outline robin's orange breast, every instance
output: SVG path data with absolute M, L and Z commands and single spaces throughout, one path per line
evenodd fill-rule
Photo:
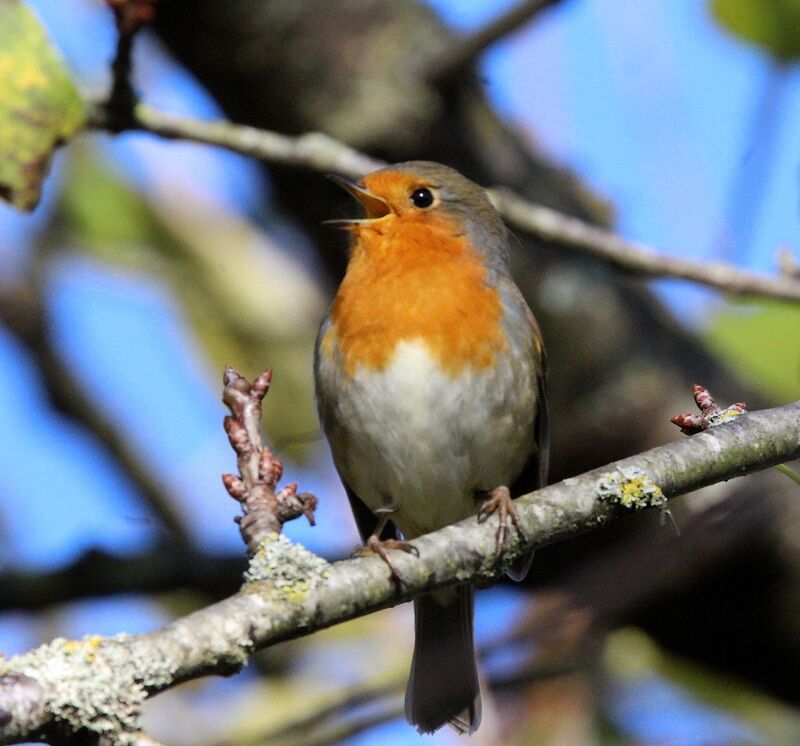
M 467 367 L 479 370 L 491 365 L 506 345 L 501 324 L 501 301 L 499 291 L 487 282 L 487 271 L 480 254 L 448 219 L 413 220 L 390 217 L 360 229 L 347 270 L 331 311 L 333 325 L 320 345 L 323 354 L 332 354 L 335 339 L 345 368 L 351 375 L 359 365 L 381 371 L 388 365 L 398 342 L 420 338 L 445 372 L 454 376 Z

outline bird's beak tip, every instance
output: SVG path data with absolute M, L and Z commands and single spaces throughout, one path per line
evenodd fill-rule
M 347 220 L 334 220 L 324 221 L 326 225 L 343 229 L 353 228 L 373 220 L 382 218 L 391 213 L 391 209 L 385 199 L 373 193 L 359 182 L 336 174 L 328 174 L 327 177 L 350 194 L 361 204 L 365 211 L 367 218 Z

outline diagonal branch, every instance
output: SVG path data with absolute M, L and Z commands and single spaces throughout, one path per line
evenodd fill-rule
M 216 146 L 270 163 L 305 168 L 323 172 L 332 172 L 357 177 L 386 165 L 384 161 L 370 157 L 327 135 L 317 132 L 291 136 L 225 121 L 208 121 L 167 113 L 141 103 L 135 106 L 126 129 L 147 132 L 166 139 L 177 139 Z M 96 104 L 89 108 L 88 127 L 100 130 L 111 130 L 112 124 L 106 104 Z
M 400 553 L 393 561 L 404 582 L 400 590 L 379 558 L 371 557 L 329 563 L 277 534 L 265 541 L 252 560 L 247 576 L 250 580 L 239 593 L 147 634 L 109 638 L 91 637 L 79 642 L 60 639 L 0 663 L 0 744 L 36 739 L 62 744 L 78 729 L 116 738 L 119 744 L 133 743 L 130 736 L 138 730 L 138 716 L 145 699 L 186 680 L 209 674 L 229 674 L 240 669 L 251 652 L 404 601 L 429 590 L 462 582 L 491 580 L 504 569 L 494 562 L 496 528 L 491 520 L 479 525 L 473 518 L 416 539 L 419 558 Z M 557 483 L 516 501 L 525 541 L 512 541 L 505 562 L 533 549 L 597 527 L 625 511 L 614 505 L 612 483 L 619 486 L 618 501 L 636 496 L 635 491 L 652 497 L 654 504 L 706 485 L 756 471 L 800 456 L 800 403 L 742 415 L 730 423 Z
M 486 49 L 531 21 L 543 10 L 562 1 L 560 0 L 522 0 L 475 32 L 454 42 L 437 60 L 425 66 L 421 73 L 434 84 L 441 84 L 453 79 L 473 64 Z
M 62 359 L 55 347 L 46 310 L 43 306 L 41 287 L 35 278 L 29 286 L 22 285 L 9 287 L 0 292 L 0 323 L 6 326 L 33 359 L 42 378 L 42 383 L 56 410 L 85 428 L 113 457 L 174 541 L 186 548 L 193 543 L 192 537 L 181 513 L 143 458 L 130 444 L 118 425 L 88 392 Z
M 495 206 L 510 226 L 547 242 L 586 254 L 627 272 L 653 278 L 664 277 L 678 278 L 736 295 L 761 297 L 800 302 L 800 277 L 787 273 L 773 276 L 753 273 L 725 263 L 707 263 L 664 254 L 642 244 L 626 240 L 611 232 L 542 206 L 532 204 L 504 187 L 487 190 Z M 211 122 L 173 115 L 140 104 L 135 107 L 127 129 L 145 131 L 165 138 L 186 140 L 217 146 L 273 164 L 337 173 L 353 177 L 359 177 L 386 164 L 321 133 L 308 133 L 295 137 L 223 121 Z M 89 127 L 101 130 L 113 129 L 108 112 L 103 106 L 94 106 L 90 112 Z
M 492 201 L 511 226 L 532 234 L 543 240 L 581 251 L 625 271 L 649 277 L 667 277 L 683 279 L 736 295 L 768 297 L 800 302 L 800 280 L 787 275 L 767 276 L 746 271 L 728 263 L 699 261 L 658 253 L 642 244 L 626 240 L 611 232 L 542 206 L 530 204 L 506 188 L 491 190 Z

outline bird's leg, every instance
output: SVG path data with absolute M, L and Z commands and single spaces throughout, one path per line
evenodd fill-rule
M 376 554 L 386 563 L 390 570 L 392 578 L 396 583 L 401 584 L 401 578 L 393 566 L 388 554 L 388 550 L 399 550 L 419 557 L 419 552 L 410 542 L 393 538 L 385 539 L 380 539 L 393 510 L 383 510 L 378 515 L 378 522 L 372 534 L 366 539 L 365 543 L 354 551 L 353 556 L 365 556 L 371 554 Z
M 499 486 L 487 492 L 487 497 L 477 514 L 478 522 L 483 523 L 493 514 L 498 513 L 499 523 L 496 535 L 496 546 L 495 559 L 499 559 L 510 532 L 511 523 L 513 525 L 520 537 L 524 537 L 518 518 L 517 511 L 507 486 Z

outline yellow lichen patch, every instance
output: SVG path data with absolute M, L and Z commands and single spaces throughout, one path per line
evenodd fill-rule
M 78 640 L 63 640 L 63 648 L 65 652 L 70 654 L 75 653 L 83 649 L 83 642 Z
M 96 651 L 100 648 L 103 643 L 103 637 L 95 635 L 87 637 L 82 640 L 63 640 L 63 649 L 66 654 L 71 655 L 82 655 L 85 662 L 92 662 L 96 656 Z
M 714 413 L 709 419 L 709 426 L 712 427 L 724 424 L 738 418 L 747 413 L 741 406 L 733 405 L 732 406 Z
M 661 489 L 647 474 L 637 467 L 627 467 L 603 474 L 597 484 L 597 494 L 600 499 L 626 508 L 635 510 L 651 507 L 663 507 L 667 501 Z

